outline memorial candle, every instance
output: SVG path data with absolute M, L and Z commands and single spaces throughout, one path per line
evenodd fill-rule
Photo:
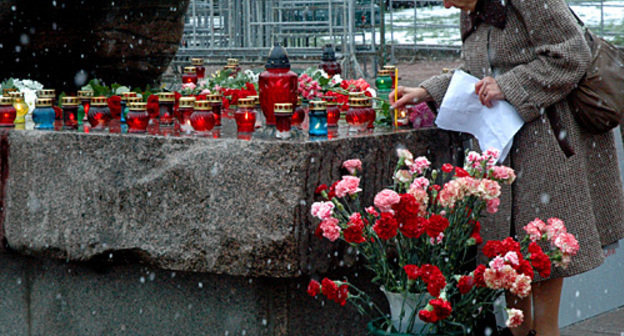
M 291 128 L 291 118 L 293 114 L 293 105 L 290 103 L 276 103 L 274 107 L 274 113 L 276 129 L 276 137 L 284 139 L 289 138 L 291 134 L 290 132 Z
M 203 135 L 214 128 L 216 120 L 213 112 L 212 111 L 212 107 L 208 101 L 203 100 L 195 102 L 194 111 L 190 117 L 190 121 L 193 128 L 197 134 Z
M 78 97 L 72 96 L 66 96 L 62 98 L 63 129 L 74 130 L 78 128 L 78 108 L 79 102 Z
M 3 96 L 4 97 L 0 97 L 0 127 L 14 127 L 14 123 L 16 116 L 16 110 L 13 104 L 13 100 L 11 97 L 7 97 Z
M 182 83 L 185 84 L 190 83 L 197 84 L 197 77 L 196 70 L 195 66 L 186 66 L 188 67 L 184 67 L 184 73 L 182 76 Z
M 103 130 L 107 127 L 109 123 L 113 118 L 110 110 L 108 104 L 107 97 L 103 96 L 96 97 L 92 97 L 89 112 L 87 116 L 89 122 L 92 127 L 92 130 Z
M 149 115 L 147 111 L 147 104 L 143 102 L 129 102 L 129 111 L 127 116 L 128 132 L 131 133 L 145 133 L 147 129 L 149 122 Z
M 254 110 L 255 98 L 239 98 L 239 104 L 237 109 L 235 113 L 235 117 L 237 128 L 238 133 L 252 133 L 255 129 L 256 115 L 256 111 Z

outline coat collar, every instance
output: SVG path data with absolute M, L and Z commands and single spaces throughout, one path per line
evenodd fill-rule
M 465 11 L 461 12 L 462 20 L 462 25 L 461 29 L 462 41 L 464 41 L 477 27 L 481 22 L 503 29 L 505 26 L 507 6 L 505 4 L 505 0 L 478 0 L 477 4 L 474 11 L 469 13 Z

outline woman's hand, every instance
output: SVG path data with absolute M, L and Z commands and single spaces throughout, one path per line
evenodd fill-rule
M 475 85 L 475 91 L 479 98 L 480 102 L 484 105 L 488 107 L 492 107 L 492 102 L 495 100 L 504 100 L 505 97 L 499 86 L 494 78 L 488 76 L 479 81 Z
M 416 103 L 421 101 L 426 100 L 430 97 L 428 93 L 424 88 L 420 87 L 413 88 L 409 87 L 398 86 L 396 90 L 399 99 L 395 102 L 395 91 L 393 90 L 389 95 L 389 100 L 392 107 L 396 109 L 402 107 L 408 103 L 416 102 Z

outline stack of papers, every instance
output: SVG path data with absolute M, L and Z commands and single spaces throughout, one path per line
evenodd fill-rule
M 435 122 L 438 127 L 442 129 L 468 133 L 476 138 L 482 151 L 492 148 L 499 150 L 500 154 L 499 162 L 503 161 L 511 149 L 514 135 L 520 130 L 524 123 L 514 107 L 506 101 L 502 100 L 493 101 L 493 106 L 489 108 L 481 103 L 475 91 L 475 85 L 479 79 L 457 69 L 453 75 L 451 81 L 441 105 Z

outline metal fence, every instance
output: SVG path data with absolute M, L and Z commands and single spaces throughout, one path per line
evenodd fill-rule
M 339 56 L 345 64 L 345 68 L 357 75 L 365 75 L 366 67 L 360 67 L 361 62 L 372 62 L 372 69 L 376 68 L 381 56 L 386 61 L 395 62 L 396 51 L 415 50 L 456 50 L 461 46 L 458 27 L 459 11 L 442 9 L 442 0 L 208 0 L 192 0 L 185 19 L 185 29 L 181 47 L 172 64 L 177 71 L 192 57 L 204 57 L 208 63 L 222 64 L 226 57 L 238 57 L 243 62 L 261 62 L 267 55 L 273 43 L 278 42 L 287 47 L 290 56 L 298 63 L 317 62 L 323 44 L 330 43 L 336 46 Z M 589 17 L 588 26 L 601 35 L 617 41 L 624 33 L 624 22 L 607 18 L 616 11 L 624 12 L 624 0 L 568 1 L 582 18 L 588 7 L 597 12 Z M 444 15 L 431 15 L 442 10 Z

